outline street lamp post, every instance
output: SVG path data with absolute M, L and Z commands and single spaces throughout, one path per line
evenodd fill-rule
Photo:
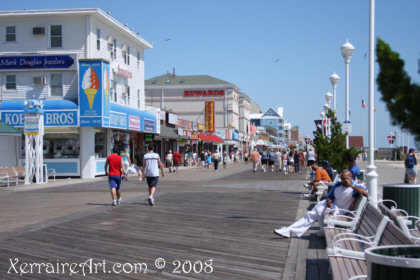
M 322 135 L 326 135 L 324 133 L 324 122 L 325 114 L 326 113 L 322 112 L 320 114 L 321 119 L 321 123 Z
M 325 98 L 327 102 L 327 105 L 326 103 L 328 110 L 330 107 L 330 103 L 333 97 L 333 95 L 329 92 L 327 92 L 325 96 Z M 328 135 L 332 134 L 331 133 L 330 125 L 330 121 L 327 117 L 328 127 Z M 326 112 L 327 114 L 327 109 Z
M 333 109 L 335 114 L 337 113 L 336 102 L 336 91 L 337 85 L 340 79 L 340 77 L 334 72 L 330 77 L 330 82 L 333 88 Z
M 345 124 L 346 122 L 348 126 L 351 126 L 350 118 L 349 113 L 349 64 L 355 48 L 354 47 L 347 39 L 346 43 L 342 45 L 340 49 L 346 65 L 346 88 L 345 117 Z M 346 148 L 349 148 L 349 133 L 346 138 Z
M 329 121 L 327 114 L 329 107 L 327 103 L 324 104 L 325 120 L 325 135 L 328 136 L 329 136 L 329 126 L 328 119 Z

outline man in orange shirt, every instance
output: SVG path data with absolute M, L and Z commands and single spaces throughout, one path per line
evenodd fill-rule
M 330 176 L 328 175 L 327 171 L 322 168 L 323 167 L 319 167 L 315 164 L 310 165 L 311 169 L 315 171 L 315 177 L 314 181 L 313 181 L 308 184 L 309 186 L 312 185 L 312 190 L 310 194 L 305 196 L 308 196 L 306 197 L 314 198 L 315 195 L 314 195 L 317 191 L 318 188 L 317 188 L 320 184 L 325 185 L 326 185 L 330 182 L 331 182 Z
M 122 178 L 121 177 L 125 172 L 124 164 L 122 158 L 119 154 L 119 148 L 115 145 L 113 149 L 113 154 L 108 157 L 105 164 L 105 175 L 109 177 L 108 182 L 109 180 L 109 187 L 111 191 L 111 196 L 113 201 L 111 206 L 115 206 L 121 203 L 121 192 L 120 187 Z M 108 169 L 109 166 L 109 171 Z
M 253 171 L 256 172 L 257 170 L 257 166 L 259 162 L 260 158 L 260 155 L 257 148 L 255 148 L 253 152 L 251 152 L 250 156 L 250 160 L 253 164 Z

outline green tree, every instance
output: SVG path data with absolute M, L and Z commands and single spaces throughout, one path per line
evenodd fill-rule
M 349 155 L 357 156 L 360 152 L 353 147 L 346 149 L 346 141 L 347 131 L 344 135 L 342 131 L 342 126 L 340 122 L 338 122 L 336 117 L 333 111 L 329 109 L 327 113 L 327 117 L 331 120 L 331 137 L 325 136 L 317 130 L 317 136 L 314 140 L 314 144 L 315 150 L 318 155 L 320 163 L 324 160 L 328 160 L 333 168 L 339 173 L 348 168 L 347 164 L 346 159 Z
M 379 63 L 380 69 L 377 79 L 379 90 L 382 94 L 382 99 L 386 104 L 387 108 L 390 113 L 393 125 L 398 125 L 402 128 L 407 129 L 415 136 L 417 140 L 420 140 L 420 119 L 419 115 L 420 101 L 420 88 L 418 84 L 412 83 L 410 78 L 404 70 L 404 61 L 399 58 L 399 54 L 391 50 L 390 46 L 378 37 L 376 50 L 377 54 L 377 62 Z

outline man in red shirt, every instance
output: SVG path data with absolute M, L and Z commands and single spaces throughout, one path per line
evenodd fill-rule
M 174 166 L 175 168 L 177 174 L 178 172 L 178 167 L 180 166 L 181 158 L 181 154 L 177 151 L 176 150 L 173 154 L 173 158 L 172 156 Z
M 111 206 L 115 206 L 121 203 L 121 192 L 120 187 L 122 178 L 121 177 L 125 172 L 125 170 L 122 157 L 119 154 L 119 148 L 115 145 L 113 149 L 113 154 L 108 157 L 105 164 L 105 175 L 110 177 L 108 179 L 109 183 L 109 187 L 111 191 L 111 196 L 113 201 Z M 109 166 L 109 171 L 108 169 Z

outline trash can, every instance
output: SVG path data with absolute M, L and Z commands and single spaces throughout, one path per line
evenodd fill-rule
M 368 279 L 383 280 L 394 280 L 398 279 L 405 280 L 420 280 L 420 246 L 410 245 L 402 245 L 400 246 L 386 246 L 372 247 L 365 250 L 365 255 L 368 268 Z
M 414 216 L 420 217 L 420 184 L 387 184 L 383 186 L 383 199 L 389 199 L 394 200 L 397 204 L 398 208 L 407 211 L 409 215 Z

